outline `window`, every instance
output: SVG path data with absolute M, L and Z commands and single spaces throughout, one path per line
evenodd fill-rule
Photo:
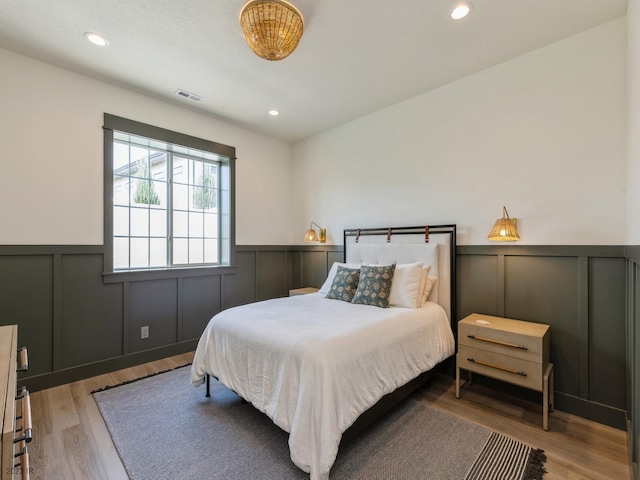
M 105 272 L 230 265 L 233 245 L 232 209 L 232 184 L 235 149 L 219 144 L 105 114 Z

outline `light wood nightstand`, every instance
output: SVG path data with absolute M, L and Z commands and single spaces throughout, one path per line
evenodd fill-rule
M 302 287 L 304 288 L 300 288 L 289 290 L 289 296 L 302 295 L 306 294 L 315 293 L 319 291 L 319 289 L 314 287 Z
M 478 314 L 473 314 L 458 322 L 458 349 L 456 367 L 456 398 L 460 398 L 460 369 L 469 371 L 469 383 L 473 372 L 534 390 L 543 393 L 543 429 L 548 431 L 548 412 L 553 410 L 553 365 L 550 361 L 549 349 L 550 341 L 550 325 L 536 323 Z

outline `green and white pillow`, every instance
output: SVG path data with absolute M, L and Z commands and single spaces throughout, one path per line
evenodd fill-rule
M 362 266 L 360 272 L 360 277 L 357 289 L 353 298 L 352 303 L 370 305 L 388 309 L 392 282 L 396 264 L 384 266 Z
M 357 289 L 361 270 L 348 268 L 342 266 L 338 266 L 330 288 L 325 298 L 351 302 Z

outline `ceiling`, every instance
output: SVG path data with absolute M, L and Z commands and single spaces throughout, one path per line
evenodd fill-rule
M 468 17 L 454 22 L 449 15 L 456 0 L 292 0 L 305 17 L 305 31 L 299 46 L 289 57 L 276 63 L 264 60 L 251 53 L 240 31 L 238 15 L 245 0 L 1 0 L 0 5 L 0 47 L 172 102 L 291 143 L 389 106 L 626 14 L 628 0 L 470 0 L 473 7 Z M 82 35 L 88 31 L 100 33 L 111 43 L 106 49 L 93 46 Z M 175 95 L 180 88 L 204 98 L 198 103 Z M 270 108 L 282 112 L 277 118 L 267 114 Z

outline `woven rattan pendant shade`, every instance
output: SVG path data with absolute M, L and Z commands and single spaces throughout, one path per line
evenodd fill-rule
M 499 241 L 516 241 L 520 239 L 516 226 L 516 220 L 509 217 L 506 207 L 503 206 L 503 218 L 497 219 L 493 227 L 488 236 L 488 240 Z
M 304 27 L 304 22 L 301 14 L 293 5 L 283 0 L 250 0 L 243 7 L 240 13 L 240 22 L 244 37 L 252 51 L 261 58 L 272 61 L 284 59 L 295 50 L 303 33 Z

